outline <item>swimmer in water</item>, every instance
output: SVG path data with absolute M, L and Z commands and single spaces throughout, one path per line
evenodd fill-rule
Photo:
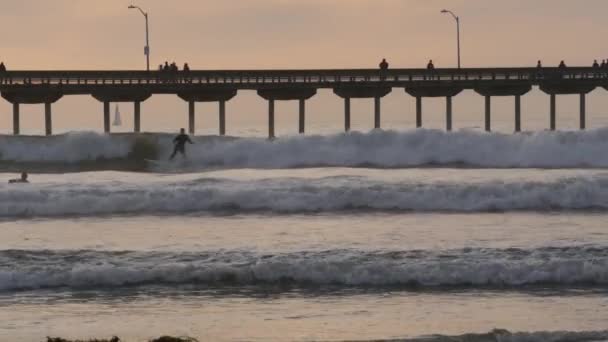
M 12 183 L 29 183 L 28 179 L 27 181 L 28 175 L 26 172 L 22 172 L 21 174 L 21 178 L 13 179 L 11 179 L 7 182 Z

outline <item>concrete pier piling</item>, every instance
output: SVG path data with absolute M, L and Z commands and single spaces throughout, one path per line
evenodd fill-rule
M 13 134 L 15 135 L 19 135 L 20 133 L 20 107 L 19 103 L 13 103 Z
M 45 135 L 50 136 L 48 135 L 52 135 L 52 122 L 51 103 L 47 101 L 44 105 L 45 109 Z
M 341 86 L 333 89 L 334 93 L 345 100 L 345 131 L 350 130 L 350 99 L 355 98 L 366 98 L 374 100 L 374 128 L 379 129 L 381 126 L 381 98 L 392 92 L 392 88 L 388 87 L 379 87 L 357 86 Z
M 141 121 L 140 118 L 140 114 L 141 102 L 137 101 L 135 101 L 134 104 L 134 131 L 135 133 L 139 133 L 140 131 L 140 125 Z
M 274 101 L 288 101 L 297 100 L 299 107 L 298 131 L 304 134 L 305 106 L 305 100 L 309 99 L 316 94 L 317 90 L 313 88 L 296 88 L 287 87 L 283 88 L 268 88 L 257 90 L 258 95 L 269 101 L 269 138 L 275 138 L 274 123 Z
M 515 128 L 515 132 L 520 132 L 521 130 L 521 96 L 516 94 L 515 99 L 515 122 L 514 124 Z
M 188 130 L 189 134 L 195 134 L 195 102 L 193 101 L 188 101 Z
M 104 100 L 103 105 L 103 119 L 104 133 L 110 133 L 110 102 Z
M 421 128 L 422 126 L 422 97 L 418 96 L 416 98 L 416 128 Z
M 452 129 L 452 98 L 451 96 L 447 96 L 446 99 L 446 131 L 451 131 Z
M 344 97 L 344 128 L 345 132 L 346 132 L 350 131 L 351 123 L 351 103 L 350 98 L 346 97 L 345 99 Z
M 555 130 L 556 128 L 556 94 L 550 94 L 550 130 Z
M 381 101 L 380 97 L 375 97 L 374 100 L 374 128 L 377 129 L 381 128 Z
M 582 93 L 583 94 L 579 94 L 580 98 L 580 106 L 579 121 L 580 129 L 583 130 L 586 128 L 586 94 Z
M 298 126 L 298 130 L 299 134 L 304 134 L 305 132 L 305 100 L 303 99 L 299 99 L 299 111 Z
M 491 132 L 491 96 L 485 96 L 485 130 L 489 132 L 490 130 Z
M 224 136 L 226 133 L 226 102 L 222 100 L 220 101 L 219 102 L 219 135 Z
M 271 139 L 275 138 L 275 104 L 275 100 L 271 99 L 272 100 L 268 100 L 268 130 L 268 138 Z

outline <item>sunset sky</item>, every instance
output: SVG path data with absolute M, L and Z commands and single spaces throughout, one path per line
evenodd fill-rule
M 452 67 L 456 65 L 455 21 L 439 11 L 447 7 L 461 17 L 462 67 L 507 66 L 533 66 L 539 58 L 546 65 L 555 65 L 563 58 L 568 65 L 590 65 L 594 59 L 608 58 L 608 52 L 603 42 L 608 33 L 604 15 L 608 10 L 608 1 L 602 0 L 448 0 L 177 0 L 141 0 L 134 3 L 150 13 L 151 68 L 165 61 L 188 62 L 193 69 L 297 68 L 375 68 L 382 57 L 386 57 L 393 67 L 423 67 L 429 59 L 434 59 L 436 67 Z M 130 1 L 114 0 L 96 1 L 57 0 L 5 0 L 0 5 L 0 59 L 11 69 L 145 69 L 144 44 L 144 18 L 135 10 L 127 10 Z M 56 129 L 100 128 L 101 106 L 89 97 L 63 97 L 54 107 Z M 142 128 L 153 130 L 171 121 L 166 115 L 177 115 L 181 124 L 186 121 L 185 104 L 172 96 L 155 96 L 142 105 Z M 248 120 L 239 116 L 245 111 L 263 122 L 267 105 L 253 93 L 242 92 L 229 105 L 229 124 Z M 321 92 L 310 103 L 311 121 L 319 110 L 334 115 L 337 123 L 341 120 L 341 102 L 330 93 Z M 396 89 L 386 98 L 385 115 L 408 115 L 408 123 L 412 120 L 412 99 Z M 467 91 L 455 104 L 455 112 L 477 117 L 482 109 L 481 98 Z M 23 125 L 26 130 L 31 127 L 35 134 L 42 125 L 42 106 L 23 106 Z M 547 104 L 541 93 L 535 90 L 523 107 L 544 120 Z M 590 96 L 590 115 L 601 115 L 608 102 L 606 90 L 596 90 Z M 3 100 L 0 104 L 0 132 L 11 131 L 10 105 Z M 512 117 L 511 100 L 499 99 L 496 111 Z M 570 116 L 570 108 L 575 109 L 574 97 L 566 97 L 559 113 Z M 428 110 L 440 116 L 444 106 L 437 100 L 429 100 Z M 199 106 L 215 120 L 216 105 L 205 104 Z M 291 116 L 296 110 L 296 104 L 284 106 Z M 123 104 L 125 114 L 132 111 L 131 105 Z M 366 104 L 361 113 L 371 112 L 371 105 Z M 455 127 L 459 127 L 456 113 Z

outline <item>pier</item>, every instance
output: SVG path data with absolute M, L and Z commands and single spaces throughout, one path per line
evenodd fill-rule
M 351 98 L 368 98 L 374 101 L 374 128 L 381 128 L 381 99 L 394 90 L 402 90 L 416 99 L 416 127 L 423 127 L 423 98 L 444 97 L 446 102 L 446 130 L 452 130 L 452 98 L 467 88 L 473 90 L 485 99 L 485 130 L 492 131 L 492 97 L 509 96 L 514 98 L 514 119 L 516 132 L 521 130 L 521 98 L 535 86 L 547 95 L 550 106 L 548 117 L 548 128 L 556 130 L 556 96 L 566 94 L 578 94 L 580 98 L 580 129 L 586 129 L 586 94 L 598 87 L 608 89 L 608 70 L 588 67 L 570 67 L 565 68 L 473 68 L 451 69 L 391 69 L 387 70 L 371 69 L 299 70 L 196 70 L 172 72 L 162 71 L 12 71 L 0 72 L 0 95 L 13 105 L 13 134 L 20 134 L 20 104 L 44 104 L 45 134 L 52 135 L 52 104 L 67 95 L 90 95 L 102 103 L 104 132 L 110 133 L 110 102 L 131 102 L 134 106 L 134 131 L 139 133 L 141 125 L 141 103 L 155 94 L 174 94 L 188 103 L 188 131 L 195 134 L 195 102 L 218 102 L 219 125 L 217 134 L 226 135 L 226 102 L 236 96 L 239 90 L 255 90 L 260 97 L 268 103 L 268 137 L 275 137 L 275 101 L 297 101 L 299 110 L 298 131 L 303 134 L 305 130 L 306 112 L 306 100 L 316 95 L 318 89 L 332 89 L 334 94 L 344 99 L 344 130 L 350 130 Z

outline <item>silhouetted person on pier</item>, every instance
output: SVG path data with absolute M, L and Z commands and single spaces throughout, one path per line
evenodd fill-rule
M 380 70 L 382 71 L 386 71 L 388 69 L 389 65 L 385 58 L 383 58 L 379 65 Z
M 598 60 L 594 60 L 593 64 L 592 65 L 593 68 L 599 68 L 600 66 L 597 61 Z
M 168 63 L 166 60 L 163 67 L 163 71 L 169 71 L 170 68 Z
M 176 136 L 173 140 L 174 146 L 174 150 L 170 157 L 170 160 L 172 160 L 178 152 L 182 154 L 185 158 L 185 145 L 187 142 L 191 144 L 193 144 L 193 143 L 187 134 L 185 134 L 185 130 L 186 129 L 182 128 L 180 130 L 180 134 Z
M 26 172 L 22 172 L 21 175 L 21 177 L 16 179 L 11 179 L 7 182 L 10 183 L 29 183 L 28 179 L 27 181 L 28 175 Z
M 0 72 L 5 72 L 7 71 L 6 67 L 3 62 L 0 62 Z
M 178 68 L 175 62 L 172 62 L 170 66 L 170 70 L 173 72 L 177 72 L 178 70 Z
M 389 65 L 385 58 L 383 58 L 381 62 L 379 64 L 380 74 L 380 78 L 381 80 L 385 80 L 386 76 L 385 74 L 388 69 Z
M 567 68 L 566 67 L 566 65 L 564 61 L 563 60 L 559 63 L 558 68 L 563 69 Z
M 185 63 L 183 67 L 183 71 L 187 72 L 191 71 L 190 70 L 188 63 Z
M 542 67 L 542 63 L 541 60 L 538 60 L 536 68 L 537 67 L 539 69 L 543 68 Z
M 429 60 L 429 61 L 427 65 L 427 70 L 434 70 L 434 68 L 435 68 L 432 60 Z

